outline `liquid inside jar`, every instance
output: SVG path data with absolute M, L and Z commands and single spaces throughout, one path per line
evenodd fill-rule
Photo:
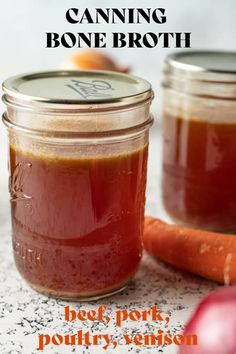
M 182 223 L 202 228 L 221 231 L 221 230 L 236 231 L 236 125 L 234 121 L 229 122 L 224 116 L 219 120 L 215 121 L 211 120 L 207 121 L 201 120 L 197 120 L 192 117 L 187 118 L 166 113 L 164 117 L 164 144 L 163 167 L 163 196 L 165 208 L 172 217 L 174 219 Z M 212 116 L 219 116 L 219 112 L 214 111 Z
M 139 264 L 141 256 L 141 237 L 143 228 L 147 159 L 147 146 L 125 153 L 96 156 L 89 156 L 72 158 L 63 156 L 51 156 L 25 151 L 10 145 L 10 183 L 14 255 L 16 264 L 21 274 L 33 287 L 42 292 L 68 298 L 92 297 L 112 292 L 122 287 L 135 273 Z

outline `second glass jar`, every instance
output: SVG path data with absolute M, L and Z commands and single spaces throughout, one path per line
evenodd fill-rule
M 165 65 L 164 88 L 163 133 L 163 198 L 165 207 L 170 216 L 178 223 L 211 230 L 232 232 L 236 231 L 236 101 L 236 53 L 210 52 L 179 52 L 168 57 Z

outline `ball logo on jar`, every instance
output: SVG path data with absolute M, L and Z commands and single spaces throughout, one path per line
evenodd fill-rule
M 21 200 L 27 200 L 32 199 L 32 197 L 26 194 L 23 190 L 27 179 L 31 171 L 32 164 L 30 163 L 23 163 L 19 162 L 16 166 L 13 172 L 12 176 L 9 177 L 9 190 L 11 197 L 11 202 L 15 202 Z
M 112 95 L 100 91 L 110 91 L 114 90 L 114 89 L 109 82 L 102 80 L 94 80 L 90 83 L 78 80 L 71 80 L 71 84 L 67 84 L 66 86 L 70 88 L 79 94 L 82 98 L 86 99 L 96 97 L 102 97 L 106 98 L 107 97 L 111 97 Z

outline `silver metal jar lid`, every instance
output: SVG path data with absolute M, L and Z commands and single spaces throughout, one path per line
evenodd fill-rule
M 169 55 L 166 60 L 165 71 L 167 73 L 171 73 L 174 75 L 180 75 L 183 77 L 190 79 L 208 81 L 215 81 L 220 82 L 224 81 L 229 82 L 236 82 L 236 52 L 208 51 L 188 51 L 186 52 L 179 52 Z
M 138 133 L 149 128 L 152 123 L 153 119 L 149 112 L 149 108 L 153 95 L 151 85 L 147 81 L 134 76 L 108 71 L 51 71 L 26 74 L 10 78 L 3 83 L 4 94 L 3 99 L 7 107 L 7 111 L 3 116 L 3 121 L 8 128 L 40 136 L 75 137 L 89 138 L 93 136 L 97 137 Z
M 70 109 L 80 110 L 93 109 L 101 109 L 128 106 L 142 102 L 152 98 L 153 94 L 150 83 L 138 77 L 109 71 L 94 71 L 55 71 L 31 73 L 12 77 L 6 80 L 3 84 L 3 89 L 4 93 L 3 100 L 8 104 L 36 109 Z
M 236 99 L 236 52 L 210 51 L 181 51 L 168 56 L 165 61 L 163 86 L 181 92 L 193 95 L 205 97 L 211 97 L 227 99 Z

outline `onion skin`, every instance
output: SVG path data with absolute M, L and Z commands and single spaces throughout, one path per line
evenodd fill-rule
M 191 335 L 196 335 L 198 344 L 196 345 L 181 345 L 179 353 L 182 354 L 236 354 L 236 286 L 222 288 L 210 294 L 200 303 L 192 317 L 188 323 L 184 332 L 184 337 Z
M 70 70 L 106 70 L 115 71 L 123 73 L 128 73 L 130 68 L 120 66 L 108 55 L 101 52 L 97 50 L 91 50 L 84 50 L 74 53 L 65 59 L 61 65 L 61 69 Z

